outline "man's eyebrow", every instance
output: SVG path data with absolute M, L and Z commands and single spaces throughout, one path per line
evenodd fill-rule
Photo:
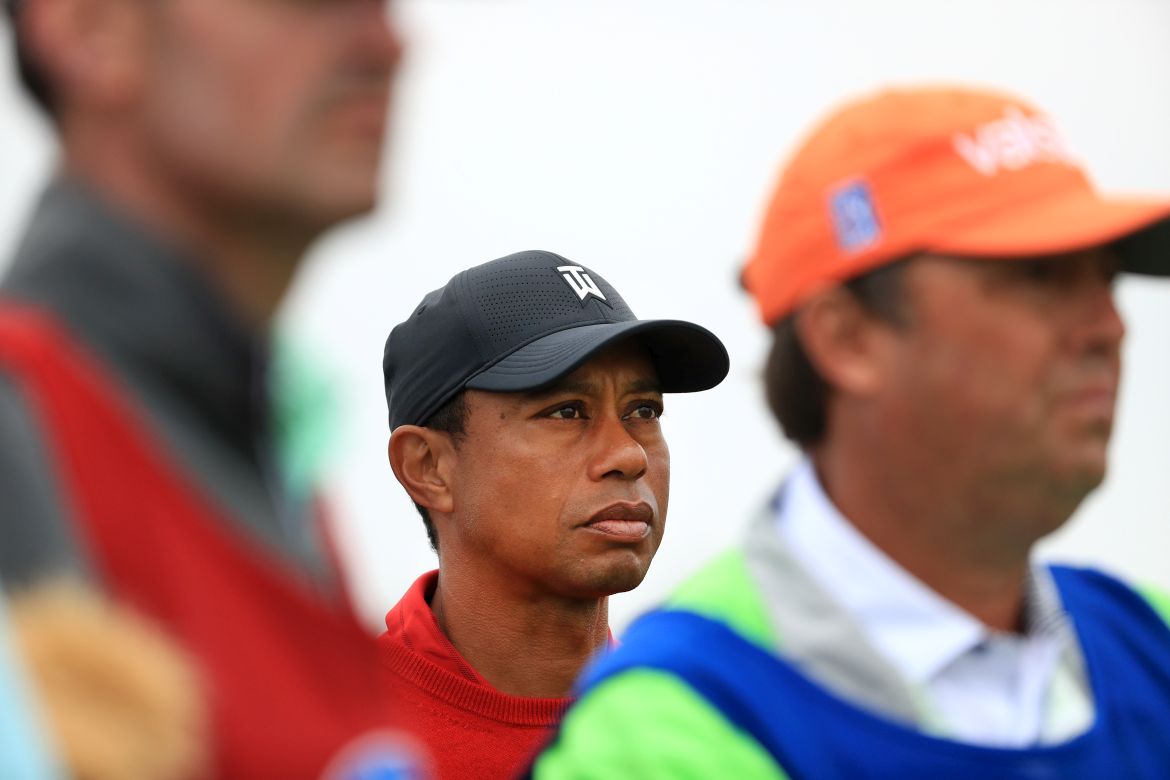
M 642 378 L 631 383 L 625 388 L 625 392 L 630 394 L 647 393 L 662 394 L 661 385 L 656 379 Z
M 524 392 L 520 395 L 526 400 L 541 400 L 554 395 L 569 394 L 589 395 L 597 393 L 600 388 L 597 383 L 578 380 L 566 380 L 557 382 L 550 386 L 541 389 Z
M 601 388 L 599 383 L 580 380 L 568 380 L 559 382 L 546 388 L 521 393 L 522 398 L 527 401 L 538 401 L 555 395 L 572 394 L 585 396 L 599 393 Z M 653 393 L 661 394 L 661 385 L 656 379 L 646 378 L 639 378 L 623 386 L 622 390 L 623 394 Z

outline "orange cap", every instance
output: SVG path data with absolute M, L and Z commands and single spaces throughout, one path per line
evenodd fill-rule
M 1051 119 L 1038 109 L 1011 95 L 972 89 L 921 88 L 887 91 L 846 105 L 817 128 L 789 162 L 770 200 L 756 250 L 743 272 L 743 283 L 755 298 L 765 323 L 775 323 L 816 292 L 908 255 L 924 252 L 992 259 L 1053 254 L 1109 243 L 1144 231 L 1141 240 L 1121 247 L 1123 267 L 1135 271 L 1170 276 L 1170 199 L 1104 198 L 1098 194 Z

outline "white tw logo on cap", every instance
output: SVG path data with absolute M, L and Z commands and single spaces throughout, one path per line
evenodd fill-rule
M 561 272 L 563 278 L 578 296 L 581 302 L 591 295 L 605 302 L 605 296 L 586 270 L 579 266 L 558 266 L 557 271 Z

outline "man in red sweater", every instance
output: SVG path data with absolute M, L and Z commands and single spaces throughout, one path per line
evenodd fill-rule
M 417 505 L 440 563 L 438 570 L 422 575 L 387 616 L 387 632 L 380 637 L 387 691 L 401 726 L 428 745 L 440 778 L 505 778 L 516 774 L 550 733 L 569 703 L 570 690 L 583 665 L 609 642 L 607 597 L 639 585 L 661 540 L 667 506 L 670 457 L 659 425 L 663 392 L 694 392 L 716 386 L 728 372 L 728 355 L 718 338 L 700 326 L 680 321 L 638 320 L 615 290 L 601 276 L 548 251 L 521 252 L 464 271 L 425 297 L 412 316 L 392 330 L 385 348 L 384 371 L 391 430 L 389 457 L 395 476 Z

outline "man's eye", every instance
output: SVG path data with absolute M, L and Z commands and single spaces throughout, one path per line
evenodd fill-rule
M 1023 261 L 1020 269 L 1022 274 L 1031 281 L 1039 283 L 1049 283 L 1062 281 L 1065 277 L 1069 276 L 1069 269 L 1060 265 L 1057 261 L 1047 260 Z
M 637 419 L 641 419 L 650 420 L 659 418 L 663 410 L 661 405 L 649 402 L 639 404 L 630 414 L 629 417 Z
M 583 419 L 583 414 L 579 406 L 571 404 L 556 408 L 552 411 L 549 416 L 555 419 L 564 419 L 568 420 Z

